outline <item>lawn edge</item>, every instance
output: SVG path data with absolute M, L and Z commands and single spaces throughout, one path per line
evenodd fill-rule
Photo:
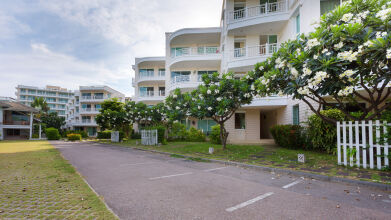
M 364 186 L 372 188 L 379 189 L 387 191 L 391 190 L 391 185 L 387 184 L 371 182 L 367 181 L 355 180 L 344 178 L 324 175 L 292 170 L 256 165 L 247 164 L 238 162 L 222 160 L 212 159 L 207 158 L 199 157 L 200 158 L 207 161 L 227 165 L 232 165 L 240 167 L 248 168 L 270 172 L 273 172 L 283 174 L 293 175 L 299 177 L 304 177 L 330 182 L 335 182 L 353 184 L 359 186 Z M 106 145 L 120 147 L 130 148 L 142 151 L 157 153 L 167 155 L 171 155 L 173 154 L 181 156 L 185 158 L 192 158 L 195 156 L 189 156 L 176 153 L 172 153 L 168 152 L 155 150 L 139 148 L 134 146 L 123 146 L 115 144 L 103 143 L 99 143 L 102 145 Z
M 98 198 L 105 206 L 109 211 L 110 212 L 118 219 L 120 219 L 118 215 L 110 208 L 103 198 L 105 197 L 99 195 L 94 189 L 83 176 L 73 165 L 70 161 L 65 158 L 60 150 L 53 145 L 50 141 L 48 141 L 53 147 L 53 148 L 57 150 L 62 158 L 73 167 L 76 172 L 80 177 Z

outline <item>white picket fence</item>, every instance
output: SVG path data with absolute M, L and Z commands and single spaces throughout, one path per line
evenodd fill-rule
M 352 166 L 367 168 L 369 163 L 369 168 L 372 169 L 376 168 L 380 170 L 384 167 L 389 166 L 389 161 L 388 157 L 389 147 L 388 141 L 385 136 L 387 133 L 387 121 L 382 123 L 378 120 L 376 121 L 349 121 L 337 122 L 337 147 L 338 163 L 339 165 Z
M 158 145 L 158 134 L 157 130 L 141 130 L 141 144 L 144 145 Z

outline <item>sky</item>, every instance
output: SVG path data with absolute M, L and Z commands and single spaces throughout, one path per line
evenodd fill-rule
M 43 87 L 47 85 L 55 85 L 74 90 L 80 86 L 97 85 L 107 85 L 123 93 L 127 96 L 131 96 L 135 93 L 130 81 L 135 74 L 132 68 L 135 57 L 154 56 L 164 56 L 165 50 L 165 32 L 172 32 L 182 28 L 219 26 L 221 14 L 222 0 L 75 0 L 0 0 L 0 96 L 15 97 L 15 86 L 22 85 Z

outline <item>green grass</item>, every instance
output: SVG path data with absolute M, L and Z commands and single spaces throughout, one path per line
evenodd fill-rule
M 172 153 L 171 157 L 182 157 L 184 155 L 192 158 L 192 160 L 204 162 L 203 158 L 238 162 L 269 167 L 280 168 L 331 176 L 336 176 L 345 178 L 379 182 L 387 184 L 391 184 L 391 175 L 390 171 L 382 171 L 350 167 L 345 167 L 337 165 L 337 156 L 321 152 L 316 152 L 312 151 L 288 149 L 275 146 L 245 145 L 227 145 L 227 149 L 223 150 L 221 145 L 212 144 L 208 142 L 170 142 L 166 145 L 158 146 L 142 146 L 139 140 L 129 140 L 122 143 L 115 144 L 125 147 L 129 147 L 161 151 L 165 152 Z M 297 158 L 298 154 L 305 154 L 306 159 L 306 163 L 298 163 Z M 209 147 L 214 147 L 214 153 L 209 155 Z M 111 143 L 108 141 L 102 141 L 106 143 Z
M 61 156 L 58 150 L 54 149 L 47 141 L 0 141 L 0 219 L 13 217 L 19 219 L 25 218 L 46 219 L 83 219 L 87 218 L 100 219 L 116 219 L 116 217 L 109 211 L 101 200 L 88 186 L 72 166 L 65 160 Z

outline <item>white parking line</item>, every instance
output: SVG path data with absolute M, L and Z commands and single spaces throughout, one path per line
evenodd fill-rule
M 150 180 L 155 180 L 160 179 L 173 177 L 187 175 L 192 174 L 192 172 L 188 172 L 188 173 L 177 174 L 165 176 L 150 178 L 148 179 Z
M 295 181 L 282 187 L 284 189 L 286 189 L 299 183 L 303 181 L 303 179 L 299 179 Z
M 226 167 L 218 167 L 220 168 L 216 168 L 204 170 L 206 172 L 210 172 L 211 171 L 223 169 L 228 168 Z
M 140 165 L 153 164 L 157 162 L 143 162 L 145 163 L 140 163 L 126 164 L 121 164 L 120 167 L 125 166 L 131 166 Z
M 233 207 L 229 208 L 226 209 L 227 212 L 232 212 L 238 209 L 242 208 L 246 206 L 254 203 L 258 201 L 266 198 L 274 194 L 273 192 L 269 192 L 267 193 L 266 193 L 253 199 L 247 201 Z

